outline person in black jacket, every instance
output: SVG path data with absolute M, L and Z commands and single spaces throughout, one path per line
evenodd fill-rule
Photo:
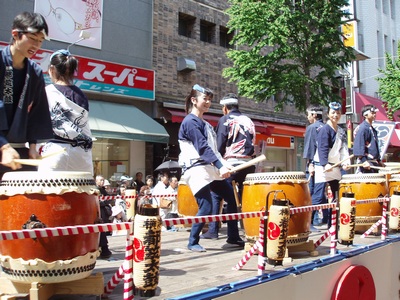
M 107 234 L 106 232 L 102 232 L 101 231 L 100 236 L 99 246 L 101 250 L 100 258 L 104 259 L 108 259 L 112 254 L 108 247 L 108 243 Z M 101 218 L 104 223 L 108 223 L 110 222 L 110 218 L 112 214 L 112 208 L 110 204 L 110 200 L 100 201 L 100 202 L 100 210 Z M 96 178 L 96 185 L 102 196 L 107 196 L 108 194 L 104 185 L 105 180 L 103 175 L 97 175 Z

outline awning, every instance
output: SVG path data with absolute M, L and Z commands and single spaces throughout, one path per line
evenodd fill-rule
M 270 127 L 274 128 L 273 130 L 273 134 L 276 135 L 282 135 L 300 137 L 304 137 L 306 129 L 306 126 L 290 125 L 280 123 L 268 122 L 264 122 L 266 123 L 268 127 Z
M 169 135 L 163 126 L 144 113 L 134 106 L 106 102 L 94 101 L 89 101 L 89 123 L 93 136 L 99 138 L 106 138 L 143 141 L 158 143 L 168 143 L 169 139 Z
M 370 104 L 374 105 L 378 110 L 375 121 L 378 123 L 381 122 L 388 124 L 394 124 L 395 128 L 390 138 L 390 146 L 400 147 L 400 141 L 398 133 L 399 133 L 399 129 L 395 129 L 399 127 L 400 118 L 397 112 L 393 114 L 394 118 L 394 122 L 388 119 L 385 108 L 383 106 L 383 101 L 379 99 L 360 93 L 355 92 L 355 107 L 354 109 L 355 113 L 360 114 L 363 106 Z M 360 116 L 360 124 L 364 120 L 363 116 Z
M 378 110 L 377 114 L 376 115 L 376 121 L 390 121 L 387 117 L 386 111 L 385 110 L 383 106 L 382 106 L 384 102 L 381 100 L 361 93 L 355 92 L 355 105 L 354 112 L 358 114 L 360 114 L 363 106 L 370 104 L 374 105 Z M 361 120 L 365 119 L 361 116 L 360 117 L 360 121 Z
M 256 132 L 268 135 L 270 136 L 272 132 L 272 128 L 268 127 L 265 122 L 252 119 L 253 122 L 256 128 Z M 171 121 L 175 123 L 181 123 L 184 118 L 186 115 L 185 111 L 171 109 L 167 109 L 167 110 L 171 115 Z M 222 117 L 222 115 L 208 114 L 208 113 L 203 115 L 203 118 L 208 122 L 214 127 L 216 127 L 220 118 Z
M 395 129 L 393 133 L 392 134 L 390 141 L 390 145 L 396 147 L 400 147 L 400 129 Z
M 354 48 L 352 48 L 353 53 L 355 56 L 355 61 L 360 61 L 369 59 L 371 58 L 366 55 L 366 54 L 359 50 L 357 50 Z

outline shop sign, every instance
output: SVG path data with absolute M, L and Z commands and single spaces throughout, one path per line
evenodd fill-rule
M 155 72 L 151 70 L 99 60 L 73 55 L 79 60 L 79 65 L 78 72 L 75 78 L 75 84 L 83 90 L 93 92 L 106 93 L 121 96 L 132 97 L 155 101 Z M 54 52 L 40 49 L 32 59 L 41 66 L 45 76 L 46 84 L 50 84 L 51 81 L 47 73 L 49 66 L 50 55 Z M 9 44 L 4 42 L 0 42 L 0 50 Z
M 275 135 L 268 136 L 261 134 L 257 134 L 256 140 L 258 144 L 258 142 L 263 141 L 265 142 L 267 147 L 279 148 L 290 149 L 294 149 L 294 137 L 289 136 L 285 136 Z

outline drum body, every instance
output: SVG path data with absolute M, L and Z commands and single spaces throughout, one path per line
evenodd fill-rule
M 347 174 L 343 175 L 339 183 L 339 195 L 341 196 L 343 192 L 351 192 L 355 194 L 354 197 L 356 200 L 373 199 L 380 197 L 386 196 L 388 193 L 385 174 L 373 173 L 365 173 L 363 174 Z M 366 225 L 370 226 L 376 223 L 382 216 L 382 203 L 378 202 L 377 203 L 357 204 L 356 209 L 356 229 L 357 231 L 357 226 Z
M 284 193 L 286 197 L 294 207 L 307 206 L 312 204 L 308 183 L 304 172 L 268 172 L 266 173 L 258 173 L 248 174 L 243 184 L 242 205 L 242 212 L 252 212 L 265 210 L 268 193 L 274 191 L 280 191 L 284 192 L 278 194 L 278 198 L 282 198 Z M 287 246 L 293 246 L 307 242 L 310 231 L 311 217 L 312 211 L 308 212 L 303 212 L 290 215 L 290 219 L 288 229 L 288 233 Z M 248 240 L 256 240 L 259 235 L 260 218 L 245 218 L 243 222 L 246 236 Z M 269 206 L 272 204 L 273 194 L 269 195 Z
M 180 181 L 178 185 L 177 197 L 177 201 L 178 211 L 180 215 L 187 216 L 196 216 L 198 211 L 198 207 L 197 202 L 190 188 L 186 183 L 187 182 Z
M 0 210 L 2 214 L 0 221 L 0 230 L 3 231 L 93 224 L 97 221 L 99 210 L 96 185 L 90 173 L 74 172 L 11 172 L 5 174 L 0 184 Z M 99 233 L 68 235 L 59 234 L 53 236 L 0 241 L 0 263 L 6 276 L 14 281 L 25 282 L 38 282 L 47 283 L 69 281 L 88 277 L 94 268 L 98 254 Z

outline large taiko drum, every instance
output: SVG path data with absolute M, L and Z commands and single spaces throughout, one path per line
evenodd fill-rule
M 198 207 L 197 202 L 189 186 L 183 181 L 178 182 L 177 201 L 178 212 L 180 215 L 187 216 L 196 216 L 196 215 L 198 211 Z
M 373 173 L 364 173 L 362 174 L 347 174 L 343 175 L 339 183 L 339 195 L 343 195 L 343 192 L 350 191 L 355 194 L 354 198 L 357 200 L 373 199 L 385 196 L 388 194 L 388 189 L 386 183 L 386 178 L 385 174 Z M 374 202 L 376 203 L 357 204 L 356 209 L 356 230 L 361 228 L 359 226 L 370 226 L 376 223 L 382 216 L 382 202 Z
M 242 203 L 242 212 L 254 212 L 266 209 L 266 199 L 269 192 L 282 190 L 291 204 L 296 207 L 312 205 L 307 179 L 303 172 L 269 172 L 267 173 L 258 173 L 248 174 L 243 184 Z M 310 231 L 311 216 L 312 212 L 304 212 L 291 215 L 288 228 L 288 234 L 287 245 L 290 246 L 298 245 L 307 242 Z M 245 218 L 243 221 L 246 237 L 249 241 L 256 240 L 259 235 L 260 218 Z M 269 207 L 272 203 L 272 197 L 270 196 Z M 282 197 L 281 192 L 277 196 Z
M 97 221 L 99 208 L 96 185 L 90 173 L 76 172 L 21 172 L 5 173 L 0 183 L 0 230 L 3 231 L 93 224 Z M 81 279 L 90 275 L 95 266 L 98 251 L 99 233 L 68 235 L 63 235 L 58 236 L 40 237 L 0 241 L 0 264 L 5 275 L 13 281 L 26 282 L 54 283 Z

